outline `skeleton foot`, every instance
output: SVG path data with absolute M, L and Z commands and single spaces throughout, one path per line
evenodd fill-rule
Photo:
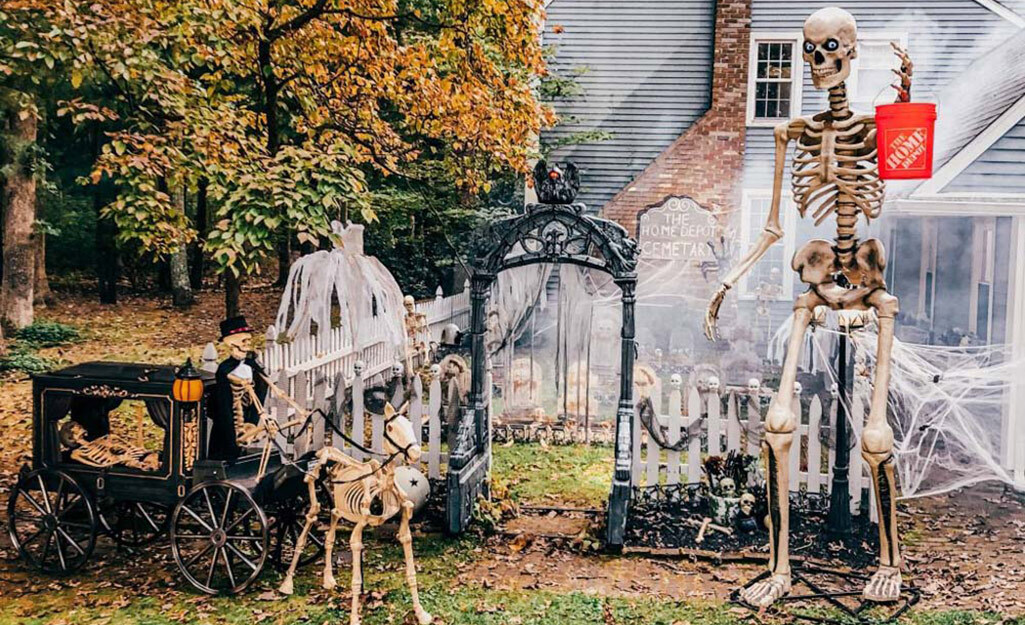
M 418 609 L 420 610 L 416 610 L 416 617 L 420 625 L 430 625 L 433 619 L 432 615 L 422 609 Z
M 769 606 L 789 593 L 791 588 L 791 580 L 789 575 L 775 574 L 742 590 L 739 596 L 748 604 L 761 608 Z
M 902 584 L 902 579 L 900 571 L 898 567 L 880 566 L 876 573 L 870 579 L 863 592 L 863 596 L 865 600 L 873 602 L 890 602 L 895 601 L 899 598 Z
M 323 588 L 327 590 L 332 590 L 338 585 L 332 573 L 328 572 L 325 572 L 323 578 Z
M 293 594 L 294 590 L 293 585 L 293 579 L 291 575 L 287 575 L 281 584 L 278 589 L 280 593 L 285 595 L 289 595 Z

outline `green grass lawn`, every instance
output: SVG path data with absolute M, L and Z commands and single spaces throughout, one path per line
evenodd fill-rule
M 613 451 L 612 447 L 560 446 L 551 445 L 545 448 L 538 444 L 516 444 L 510 447 L 495 446 L 493 464 L 495 478 L 503 481 L 509 488 L 511 496 L 522 504 L 604 507 L 610 492 L 613 467 Z

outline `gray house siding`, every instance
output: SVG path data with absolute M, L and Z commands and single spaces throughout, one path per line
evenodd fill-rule
M 625 186 L 708 109 L 710 95 L 715 2 L 710 1 L 650 0 L 641 3 L 604 0 L 555 0 L 548 6 L 543 43 L 557 47 L 552 67 L 565 75 L 579 68 L 587 71 L 576 79 L 584 93 L 568 101 L 555 103 L 558 114 L 570 121 L 542 134 L 543 141 L 550 142 L 580 131 L 599 130 L 613 134 L 610 140 L 565 147 L 555 152 L 553 158 L 573 160 L 582 170 L 580 199 L 596 212 Z
M 948 185 L 944 188 L 942 192 L 968 192 L 1025 193 L 1025 120 L 1018 123 L 981 155 Z

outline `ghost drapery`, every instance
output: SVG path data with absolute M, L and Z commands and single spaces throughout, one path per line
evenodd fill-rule
M 333 249 L 318 251 L 301 257 L 292 265 L 276 318 L 276 327 L 289 339 L 315 334 L 323 342 L 333 326 L 343 328 L 349 343 L 359 349 L 383 337 L 398 356 L 403 353 L 405 342 L 403 295 L 401 289 L 391 273 L 378 259 L 363 253 L 363 225 L 349 223 L 345 226 L 335 220 L 331 226 L 336 242 Z

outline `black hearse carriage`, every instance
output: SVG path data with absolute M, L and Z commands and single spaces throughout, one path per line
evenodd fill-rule
M 101 534 L 111 537 L 123 548 L 134 550 L 165 535 L 169 536 L 173 556 L 186 580 L 204 592 L 233 594 L 244 590 L 259 574 L 267 561 L 283 567 L 289 565 L 307 506 L 301 463 L 283 463 L 277 448 L 272 452 L 265 478 L 256 480 L 262 447 L 247 449 L 234 463 L 206 458 L 209 423 L 206 413 L 215 382 L 212 374 L 195 372 L 193 401 L 175 401 L 171 390 L 177 376 L 175 367 L 94 361 L 33 378 L 33 446 L 31 467 L 24 466 L 8 500 L 9 533 L 22 558 L 44 572 L 67 575 L 86 564 Z M 315 559 L 323 549 L 323 537 L 316 535 L 304 551 L 303 564 Z M 128 460 L 110 465 L 111 453 Z

